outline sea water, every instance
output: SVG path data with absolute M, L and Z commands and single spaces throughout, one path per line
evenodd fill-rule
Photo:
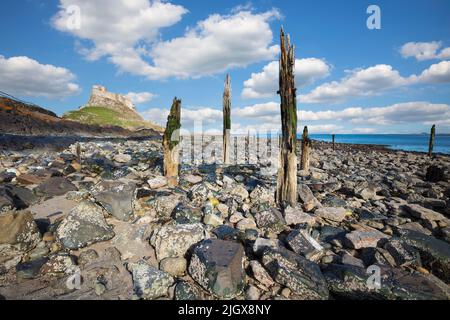
M 429 140 L 429 135 L 425 134 L 336 134 L 335 141 L 337 143 L 364 144 L 383 145 L 391 149 L 409 151 L 428 152 Z M 436 135 L 433 151 L 441 153 L 450 154 L 450 135 Z M 309 138 L 316 140 L 332 142 L 332 134 L 311 134 Z

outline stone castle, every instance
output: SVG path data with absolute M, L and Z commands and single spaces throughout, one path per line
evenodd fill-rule
M 93 85 L 92 92 L 90 98 L 87 104 L 82 107 L 99 106 L 106 107 L 120 112 L 126 110 L 136 111 L 135 107 L 130 98 L 126 97 L 126 96 L 110 92 L 104 87 L 99 85 Z

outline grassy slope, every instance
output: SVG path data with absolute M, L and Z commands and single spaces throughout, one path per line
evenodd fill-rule
M 118 126 L 129 129 L 147 128 L 154 129 L 159 131 L 162 130 L 159 126 L 147 121 L 131 120 L 127 119 L 126 115 L 123 115 L 113 110 L 103 107 L 86 107 L 79 110 L 69 112 L 63 115 L 63 118 L 66 119 L 88 124 L 95 124 L 103 126 Z

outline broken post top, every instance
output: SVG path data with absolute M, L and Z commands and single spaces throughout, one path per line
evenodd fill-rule
M 292 137 L 296 137 L 297 127 L 297 103 L 296 98 L 295 75 L 294 71 L 295 65 L 294 47 L 291 43 L 289 35 L 285 36 L 283 28 L 281 28 L 280 37 L 280 47 L 281 49 L 279 67 L 279 93 L 281 101 L 282 130 L 283 134 Z M 288 148 L 291 149 L 295 147 L 289 144 Z
M 178 145 L 179 141 L 179 131 L 174 137 L 173 133 L 181 128 L 181 100 L 175 97 L 173 101 L 167 121 L 166 128 L 164 135 L 164 143 L 168 145 L 170 149 Z
M 309 127 L 305 126 L 303 132 L 303 138 L 307 138 L 308 136 L 308 128 Z
M 227 74 L 225 82 L 223 98 L 223 105 L 224 125 L 224 130 L 230 130 L 231 128 L 231 78 L 229 74 Z

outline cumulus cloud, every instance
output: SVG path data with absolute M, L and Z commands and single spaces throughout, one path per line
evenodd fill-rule
M 129 92 L 129 93 L 125 95 L 132 100 L 131 101 L 135 104 L 140 104 L 151 101 L 156 95 L 152 93 L 148 92 L 138 92 L 140 93 L 133 92 Z
M 182 108 L 181 115 L 181 121 L 183 126 L 191 126 L 195 124 L 195 122 L 202 122 L 203 125 L 205 125 L 222 122 L 222 110 L 220 110 L 208 107 L 198 107 L 196 108 Z M 141 113 L 145 119 L 155 122 L 161 125 L 165 125 L 167 121 L 167 117 L 169 113 L 169 109 L 163 108 L 151 108 Z
M 428 125 L 432 123 L 447 125 L 450 118 L 450 105 L 418 101 L 402 103 L 381 107 L 354 107 L 337 110 L 328 110 L 318 111 L 298 110 L 299 130 L 306 124 L 312 133 L 370 133 L 382 131 L 383 126 L 403 124 L 417 124 Z M 272 131 L 280 131 L 281 127 L 279 103 L 273 102 L 251 105 L 232 110 L 232 132 L 240 134 L 255 131 L 261 132 Z M 214 129 L 221 128 L 222 114 L 221 110 L 207 107 L 188 109 L 182 110 L 182 126 L 186 127 L 192 127 L 195 121 L 203 121 L 203 126 L 215 125 Z M 165 125 L 168 113 L 168 109 L 151 109 L 144 113 L 145 118 Z
M 206 20 L 200 21 L 194 29 L 188 30 L 184 36 L 156 44 L 150 53 L 154 62 L 154 66 L 148 76 L 152 78 L 161 78 L 172 76 L 181 78 L 196 77 L 215 74 L 230 68 L 243 67 L 256 62 L 273 59 L 279 51 L 279 46 L 271 45 L 273 38 L 273 34 L 269 24 L 270 20 L 279 17 L 279 13 L 276 9 L 267 12 L 258 14 L 247 11 L 242 11 L 229 15 L 220 15 L 216 14 L 209 16 Z
M 277 9 L 257 14 L 243 8 L 239 11 L 234 10 L 231 15 L 212 15 L 201 21 L 193 28 L 189 28 L 183 36 L 166 41 L 158 39 L 160 29 L 176 24 L 187 11 L 184 7 L 160 0 L 117 0 L 112 2 L 108 0 L 60 0 L 60 10 L 52 19 L 53 26 L 58 30 L 69 33 L 81 40 L 78 44 L 78 51 L 91 61 L 105 56 L 122 71 L 152 79 L 200 77 L 217 73 L 229 68 L 244 67 L 252 63 L 273 59 L 279 51 L 278 46 L 271 46 L 273 37 L 269 21 L 280 17 Z M 70 28 L 71 15 L 66 10 L 72 5 L 78 5 L 81 13 L 81 29 Z M 93 46 L 87 46 L 81 42 L 89 41 Z
M 300 95 L 300 102 L 309 103 L 341 102 L 351 97 L 371 96 L 379 93 L 382 91 L 406 85 L 416 81 L 416 76 L 406 78 L 402 77 L 399 72 L 389 65 L 381 64 L 364 69 L 358 69 L 350 71 L 348 75 L 339 81 L 334 81 L 320 85 L 309 93 L 304 95 Z
M 21 56 L 6 58 L 0 55 L 0 86 L 1 90 L 14 95 L 53 98 L 61 98 L 76 94 L 81 91 L 79 85 L 74 82 L 76 78 L 68 69 L 47 64 L 42 64 L 37 61 L 25 56 Z
M 423 71 L 418 80 L 424 83 L 449 83 L 450 81 L 450 61 L 443 61 L 437 64 L 434 64 L 427 69 Z
M 266 65 L 261 73 L 252 73 L 251 78 L 244 82 L 244 88 L 242 92 L 242 98 L 263 98 L 275 96 L 278 89 L 279 69 L 279 61 L 273 61 Z M 312 58 L 308 58 L 304 59 L 296 59 L 295 72 L 296 84 L 301 87 L 311 84 L 318 80 L 326 77 L 329 75 L 331 67 L 324 59 Z
M 400 75 L 399 71 L 395 70 L 392 66 L 383 64 L 377 65 L 364 69 L 358 69 L 350 71 L 348 75 L 338 81 L 334 81 L 322 84 L 306 94 L 299 97 L 299 101 L 303 103 L 332 103 L 343 102 L 350 98 L 358 97 L 373 96 L 378 95 L 388 90 L 415 84 L 423 84 L 446 83 L 450 82 L 450 61 L 444 61 L 432 65 L 419 75 L 413 75 L 406 77 Z
M 436 59 L 446 59 L 450 58 L 450 47 L 445 48 L 441 49 L 442 47 L 442 42 L 433 41 L 431 42 L 409 42 L 403 45 L 400 50 L 400 54 L 405 58 L 413 57 L 417 59 L 415 60 L 422 61 Z

